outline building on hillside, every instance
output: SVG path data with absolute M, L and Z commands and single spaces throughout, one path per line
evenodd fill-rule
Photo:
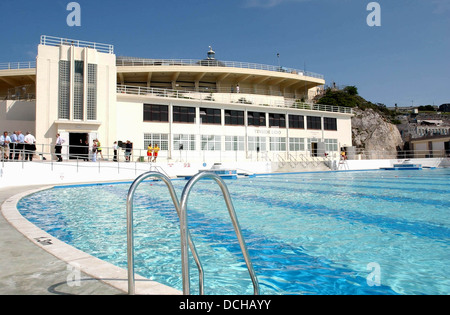
M 99 139 L 103 148 L 103 154 L 112 159 L 112 146 L 115 141 L 122 145 L 128 140 L 133 143 L 133 161 L 146 155 L 146 146 L 158 144 L 160 148 L 160 161 L 213 161 L 276 160 L 279 156 L 283 159 L 298 155 L 317 156 L 340 151 L 340 147 L 348 147 L 352 145 L 351 124 L 352 112 L 351 108 L 314 104 L 311 100 L 325 83 L 323 75 L 296 69 L 242 62 L 232 62 L 217 60 L 211 47 L 205 59 L 146 59 L 127 57 L 116 57 L 113 45 L 52 37 L 42 35 L 35 62 L 11 63 L 0 64 L 0 126 L 10 132 L 17 130 L 30 131 L 36 135 L 38 152 L 52 152 L 57 133 L 66 141 L 62 152 L 65 159 L 75 157 L 86 140 L 92 148 L 93 140 Z
M 419 138 L 411 140 L 410 144 L 413 155 L 412 157 L 417 158 L 437 158 L 450 157 L 450 134 L 445 136 L 426 136 Z
M 440 112 L 444 112 L 449 113 L 450 111 L 450 103 L 445 103 L 447 104 L 443 104 L 439 106 L 439 110 Z

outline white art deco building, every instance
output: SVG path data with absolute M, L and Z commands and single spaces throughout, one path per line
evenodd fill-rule
M 351 146 L 351 109 L 312 103 L 312 98 L 325 83 L 324 76 L 302 70 L 243 62 L 230 62 L 217 60 L 211 47 L 205 59 L 145 59 L 116 56 L 112 45 L 46 36 L 41 36 L 36 62 L 0 63 L 0 129 L 11 132 L 15 130 L 29 131 L 36 135 L 38 151 L 47 152 L 50 159 L 57 132 L 66 140 L 62 155 L 66 160 L 76 155 L 79 145 L 86 140 L 92 145 L 94 138 L 101 140 L 104 154 L 111 157 L 114 140 L 124 144 L 129 139 L 133 144 L 133 160 L 146 155 L 146 146 L 158 144 L 161 149 L 159 161 L 241 161 L 286 159 L 302 156 L 321 156 L 325 154 L 338 153 L 341 147 Z

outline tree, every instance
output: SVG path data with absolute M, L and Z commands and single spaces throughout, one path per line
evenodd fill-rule
M 425 106 L 419 106 L 418 109 L 420 111 L 433 111 L 434 113 L 435 109 L 432 105 L 427 105 Z
M 358 91 L 356 86 L 348 86 L 343 89 L 344 91 L 344 92 L 348 93 L 348 94 L 353 96 L 358 95 Z

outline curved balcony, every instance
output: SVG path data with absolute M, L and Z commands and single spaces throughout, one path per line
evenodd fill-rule
M 187 100 L 193 100 L 203 102 L 234 103 L 235 104 L 245 104 L 249 106 L 265 106 L 279 108 L 289 108 L 316 111 L 332 112 L 336 113 L 353 114 L 352 108 L 347 107 L 318 104 L 303 103 L 296 99 L 282 98 L 262 96 L 258 96 L 249 94 L 227 93 L 206 93 L 155 88 L 149 88 L 137 86 L 117 85 L 117 94 L 128 95 L 145 96 L 150 97 L 167 98 Z

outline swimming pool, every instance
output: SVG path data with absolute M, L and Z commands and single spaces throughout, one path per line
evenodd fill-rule
M 450 294 L 450 279 L 447 274 L 447 267 L 450 261 L 450 168 L 433 170 L 302 173 L 289 175 L 272 175 L 226 181 L 261 288 L 261 294 Z M 126 197 L 130 184 L 118 184 L 59 187 L 30 195 L 19 202 L 18 209 L 25 218 L 55 237 L 94 256 L 124 268 L 127 266 L 126 243 Z M 253 294 L 253 288 L 219 188 L 212 181 L 206 180 L 198 183 L 190 195 L 188 205 L 189 227 L 205 270 L 205 294 Z M 178 219 L 166 187 L 162 182 L 150 181 L 142 184 L 136 192 L 134 217 L 135 229 L 135 272 L 148 278 L 181 290 L 180 240 Z M 191 292 L 198 293 L 196 267 L 191 263 Z M 173 183 L 179 197 L 186 181 L 176 179 Z

